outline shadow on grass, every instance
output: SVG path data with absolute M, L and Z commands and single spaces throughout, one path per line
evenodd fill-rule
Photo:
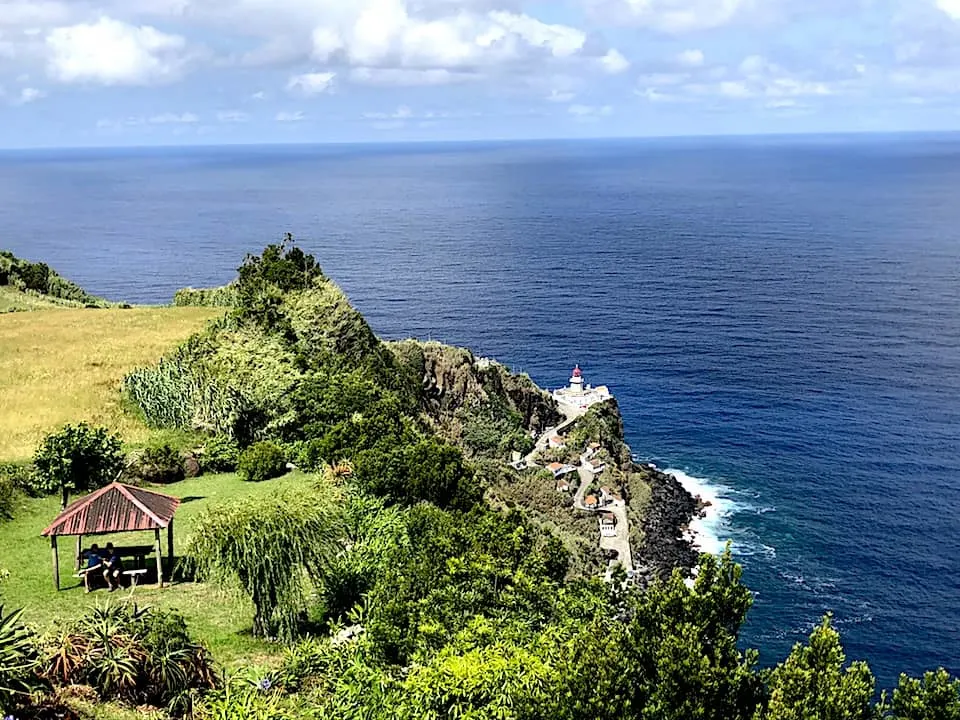
M 181 504 L 185 504 L 197 501 L 204 500 L 207 498 L 204 496 L 196 496 L 190 495 L 192 496 L 187 496 L 180 499 Z

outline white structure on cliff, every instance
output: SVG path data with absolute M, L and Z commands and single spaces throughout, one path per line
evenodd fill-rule
M 589 384 L 585 385 L 581 369 L 578 364 L 573 370 L 569 386 L 552 392 L 554 399 L 559 403 L 581 410 L 585 409 L 595 404 L 603 402 L 612 398 L 610 391 L 606 386 L 593 387 Z

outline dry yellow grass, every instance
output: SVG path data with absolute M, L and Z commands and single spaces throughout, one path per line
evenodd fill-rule
M 83 421 L 103 425 L 121 433 L 126 442 L 136 443 L 145 441 L 150 431 L 122 410 L 120 389 L 122 377 L 133 368 L 153 362 L 224 310 L 213 308 L 192 308 L 156 307 L 128 309 L 56 309 L 0 315 L 0 461 L 30 458 L 38 442 L 49 432 L 66 423 Z

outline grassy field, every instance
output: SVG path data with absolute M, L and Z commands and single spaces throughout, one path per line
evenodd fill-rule
M 127 443 L 144 443 L 150 432 L 137 419 L 123 412 L 119 385 L 124 375 L 136 366 L 152 363 L 224 310 L 215 308 L 169 307 L 126 309 L 51 309 L 0 314 L 0 461 L 28 459 L 45 434 L 68 422 L 86 421 L 107 426 L 121 434 Z M 0 294 L 0 311 L 6 295 Z
M 75 618 L 89 608 L 108 600 L 131 599 L 141 605 L 176 609 L 184 614 L 192 631 L 207 644 L 218 661 L 230 665 L 243 658 L 267 660 L 278 652 L 277 648 L 250 636 L 253 610 L 248 601 L 232 593 L 224 593 L 204 584 L 178 583 L 167 587 L 143 586 L 111 593 L 103 589 L 86 594 L 74 568 L 75 538 L 65 537 L 59 540 L 61 591 L 57 592 L 53 587 L 50 544 L 40 533 L 60 511 L 57 497 L 25 500 L 11 521 L 0 523 L 0 563 L 11 575 L 0 587 L 1 601 L 9 607 L 23 607 L 25 619 L 42 631 L 55 628 L 59 622 Z M 247 483 L 232 474 L 199 477 L 163 487 L 157 490 L 185 499 L 175 517 L 175 554 L 179 554 L 193 531 L 196 518 L 203 509 L 231 499 L 273 493 L 280 489 L 301 486 L 311 481 L 306 475 L 295 472 L 278 479 L 262 483 Z M 153 543 L 152 532 L 96 537 L 101 546 L 110 541 L 118 545 Z M 164 534 L 163 547 L 166 552 L 166 538 Z M 83 547 L 89 547 L 89 537 Z

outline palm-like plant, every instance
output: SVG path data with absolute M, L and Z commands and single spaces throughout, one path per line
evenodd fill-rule
M 137 704 L 165 705 L 176 715 L 187 713 L 192 703 L 193 691 L 213 688 L 217 681 L 210 658 L 203 647 L 191 641 L 182 618 L 174 613 L 155 612 L 132 605 L 108 605 L 97 608 L 71 628 L 59 634 L 52 642 L 45 666 L 45 676 L 56 684 L 89 683 L 103 698 L 118 699 Z
M 39 657 L 32 633 L 20 621 L 21 611 L 19 610 L 4 614 L 4 607 L 0 604 L 0 709 L 11 707 L 17 698 L 28 694 L 39 685 L 39 679 L 36 673 L 39 663 Z

